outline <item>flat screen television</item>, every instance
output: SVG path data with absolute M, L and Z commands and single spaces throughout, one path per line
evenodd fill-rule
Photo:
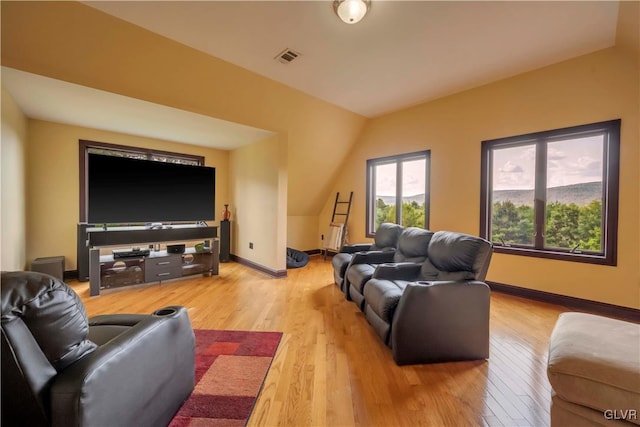
M 191 222 L 215 220 L 215 168 L 129 158 L 96 154 L 88 154 L 87 200 L 88 224 L 122 224 L 160 222 Z

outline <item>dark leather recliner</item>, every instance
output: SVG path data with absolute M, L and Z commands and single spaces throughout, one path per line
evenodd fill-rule
M 349 265 L 346 272 L 345 278 L 348 285 L 349 294 L 349 298 L 359 306 L 362 311 L 365 308 L 364 301 L 364 291 L 367 282 L 373 275 L 378 265 L 386 263 L 414 263 L 421 264 L 427 257 L 427 253 L 430 241 L 434 233 L 431 231 L 415 227 L 408 227 L 402 231 L 398 239 L 398 248 L 392 252 L 383 252 L 361 253 L 356 254 Z
M 75 292 L 65 284 L 51 276 L 33 272 L 3 272 L 1 278 L 2 398 L 2 423 L 3 427 L 18 426 L 145 426 L 154 427 L 167 425 L 194 388 L 195 338 L 185 307 L 167 307 L 148 315 L 101 315 L 88 320 L 84 306 Z
M 376 231 L 373 243 L 364 243 L 343 245 L 339 253 L 333 256 L 332 260 L 332 264 L 334 272 L 334 279 L 337 286 L 346 294 L 348 291 L 345 286 L 344 279 L 347 268 L 352 259 L 354 254 L 358 252 L 369 252 L 392 251 L 397 248 L 398 239 L 403 229 L 401 225 L 390 223 L 382 223 Z
M 398 265 L 382 265 L 377 268 L 372 279 L 367 282 L 364 292 L 366 318 L 384 342 L 391 347 L 394 359 L 398 365 L 406 364 L 461 360 L 485 359 L 489 357 L 489 319 L 490 289 L 484 282 L 491 258 L 493 247 L 490 242 L 478 237 L 447 231 L 438 231 L 433 236 L 429 244 L 427 260 L 421 265 L 402 264 Z

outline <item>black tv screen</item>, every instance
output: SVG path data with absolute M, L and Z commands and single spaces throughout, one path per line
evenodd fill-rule
M 88 154 L 88 224 L 115 224 L 130 223 L 206 221 L 215 219 L 215 168 L 94 154 Z

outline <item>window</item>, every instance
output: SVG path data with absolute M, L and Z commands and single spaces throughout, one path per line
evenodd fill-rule
M 482 142 L 481 235 L 494 243 L 497 252 L 608 265 L 616 265 L 619 166 L 620 120 L 609 121 Z
M 388 222 L 400 224 L 406 227 L 412 226 L 422 228 L 427 228 L 429 224 L 429 185 L 430 151 L 420 152 L 367 160 L 367 236 L 372 237 L 381 223 Z M 401 209 L 396 208 L 401 205 Z
M 79 140 L 79 150 L 80 194 L 79 201 L 80 210 L 79 217 L 81 222 L 87 222 L 87 192 L 86 188 L 87 170 L 87 159 L 89 153 L 140 159 L 203 166 L 205 157 L 169 152 L 118 145 L 91 141 Z

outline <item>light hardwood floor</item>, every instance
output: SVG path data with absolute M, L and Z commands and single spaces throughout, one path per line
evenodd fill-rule
M 85 303 L 89 316 L 108 313 L 149 313 L 166 305 L 183 305 L 187 307 L 194 328 L 266 331 L 282 331 L 284 335 L 249 422 L 249 426 L 527 426 L 549 426 L 550 386 L 546 377 L 546 362 L 549 336 L 558 316 L 565 308 L 493 292 L 491 303 L 491 352 L 488 361 L 462 362 L 396 367 L 388 347 L 383 345 L 356 306 L 345 298 L 333 282 L 331 262 L 314 255 L 305 268 L 288 271 L 288 278 L 274 279 L 236 263 L 220 264 L 220 276 L 175 281 L 141 287 L 110 290 L 97 297 L 89 297 L 88 283 L 70 283 Z

